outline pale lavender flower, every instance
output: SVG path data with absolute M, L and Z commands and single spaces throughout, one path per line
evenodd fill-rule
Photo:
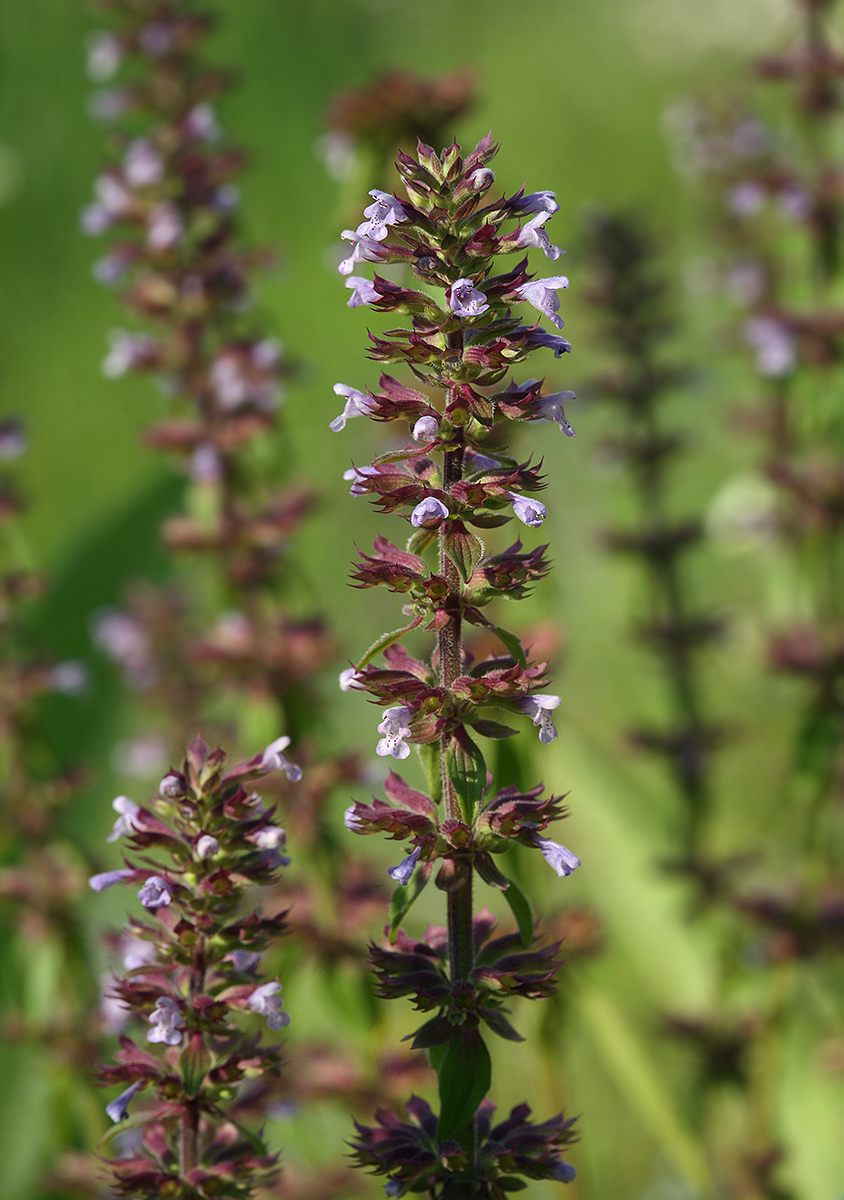
M 116 1098 L 107 1104 L 105 1110 L 110 1119 L 116 1124 L 127 1117 L 129 1104 L 135 1095 L 144 1087 L 144 1081 L 138 1081 L 134 1083 Z
M 355 276 L 349 276 L 346 280 L 346 287 L 352 289 L 352 294 L 346 305 L 351 308 L 368 305 L 382 298 L 372 282 L 365 277 Z
M 89 78 L 95 82 L 102 83 L 113 77 L 119 68 L 123 57 L 121 44 L 111 33 L 99 31 L 92 34 L 87 40 L 87 71 Z
M 212 857 L 218 853 L 219 849 L 219 844 L 216 838 L 208 834 L 203 834 L 198 839 L 196 843 L 195 850 L 197 858 L 201 860 Z
M 478 316 L 489 309 L 485 294 L 474 286 L 471 280 L 466 278 L 462 278 L 455 281 L 451 286 L 449 297 L 449 306 L 457 316 L 466 318 Z
M 270 825 L 263 828 L 248 836 L 249 840 L 261 849 L 272 849 L 274 850 L 286 845 L 286 834 L 285 830 L 277 826 Z
M 524 712 L 533 719 L 533 724 L 539 728 L 539 739 L 543 744 L 547 744 L 554 740 L 558 735 L 557 731 L 551 720 L 550 713 L 560 705 L 561 701 L 560 696 L 539 694 L 522 700 L 520 704 Z
M 480 191 L 484 191 L 489 189 L 495 181 L 495 172 L 489 168 L 485 167 L 478 167 L 469 177 L 469 183 L 473 190 Z
M 786 375 L 794 369 L 797 359 L 795 340 L 790 330 L 783 324 L 774 318 L 766 316 L 756 316 L 750 318 L 744 325 L 743 333 L 744 339 L 755 351 L 756 370 L 762 375 L 768 377 L 778 377 Z
M 124 931 L 120 936 L 119 945 L 123 963 L 126 970 L 131 970 L 155 962 L 157 958 L 157 952 L 154 944 Z
M 556 194 L 551 191 L 544 190 L 526 195 L 510 203 L 509 207 L 511 211 L 519 213 L 546 213 L 550 216 L 558 211 L 560 207 L 556 200 Z
M 184 777 L 181 773 L 174 771 L 170 771 L 161 779 L 158 789 L 162 796 L 172 799 L 178 799 L 185 795 L 186 789 L 186 782 Z
M 388 235 L 387 226 L 407 221 L 407 217 L 399 201 L 392 195 L 374 188 L 368 194 L 374 198 L 374 203 L 364 209 L 364 214 L 369 220 L 358 227 L 357 233 L 364 233 L 377 242 L 383 241 Z
M 390 877 L 401 886 L 405 886 L 409 883 L 419 859 L 421 852 L 421 847 L 417 847 L 398 865 L 389 869 L 387 873 Z
M 363 690 L 363 677 L 357 673 L 353 667 L 350 667 L 341 672 L 339 676 L 339 683 L 340 689 L 344 691 L 353 690 Z
M 233 950 L 225 956 L 225 960 L 230 961 L 236 970 L 241 973 L 250 974 L 257 970 L 260 963 L 260 953 L 251 951 L 241 950 Z
M 365 495 L 367 490 L 364 485 L 365 478 L 376 476 L 378 472 L 377 468 L 371 467 L 353 467 L 344 472 L 343 479 L 351 482 L 350 493 L 353 497 L 359 497 Z
M 88 672 L 83 663 L 73 660 L 55 664 L 49 671 L 49 678 L 52 689 L 57 692 L 69 695 L 80 695 L 85 691 L 88 681 Z
M 546 211 L 537 213 L 521 228 L 516 238 L 515 244 L 520 247 L 539 247 L 549 259 L 556 260 L 562 255 L 563 251 L 558 247 L 550 243 L 549 237 L 543 226 L 551 217 L 551 212 Z
M 552 1178 L 563 1183 L 570 1183 L 577 1177 L 577 1171 L 573 1166 L 563 1160 L 558 1160 L 554 1167 Z
M 15 420 L 8 420 L 0 423 L 0 459 L 7 461 L 15 461 L 24 455 L 27 449 L 27 438 L 22 426 Z
M 135 832 L 135 827 L 132 822 L 140 811 L 139 806 L 126 796 L 121 795 L 112 800 L 112 807 L 119 815 L 113 826 L 111 833 L 107 837 L 107 842 L 115 842 L 122 836 L 127 836 Z
M 375 403 L 374 398 L 352 387 L 339 383 L 334 385 L 333 392 L 338 395 L 346 398 L 346 402 L 342 413 L 329 423 L 329 428 L 334 432 L 340 432 L 345 426 L 347 421 L 353 417 L 368 415 L 371 411 Z
M 271 1030 L 276 1031 L 290 1024 L 291 1019 L 288 1013 L 281 1011 L 282 999 L 280 995 L 281 985 L 276 981 L 272 981 L 257 988 L 253 991 L 247 1001 L 247 1005 L 250 1010 L 266 1017 L 268 1026 Z
M 355 263 L 363 261 L 377 262 L 382 258 L 379 242 L 375 240 L 366 234 L 359 231 L 345 230 L 341 233 L 343 238 L 352 242 L 353 246 L 352 254 L 338 265 L 338 272 L 343 275 L 351 275 Z
M 157 352 L 157 342 L 151 336 L 130 333 L 120 330 L 114 330 L 109 333 L 110 347 L 109 352 L 101 367 L 102 374 L 108 378 L 118 378 L 129 371 L 154 359 Z
M 427 442 L 433 441 L 437 436 L 439 431 L 439 422 L 435 417 L 428 415 L 419 418 L 414 425 L 411 436 L 414 441 Z
M 172 897 L 171 885 L 160 876 L 154 875 L 148 878 L 138 893 L 138 898 L 144 907 L 153 910 L 170 904 Z
M 568 437 L 575 437 L 575 431 L 565 416 L 564 405 L 575 398 L 575 392 L 568 390 L 542 397 L 539 402 L 539 411 L 543 419 L 547 419 L 557 423 L 561 431 Z
M 796 185 L 791 185 L 779 192 L 778 201 L 780 210 L 787 219 L 797 222 L 806 222 L 812 214 L 813 204 L 810 195 L 802 188 Z
M 126 254 L 118 249 L 95 262 L 92 267 L 92 275 L 96 281 L 105 285 L 110 285 L 119 281 L 125 274 L 128 266 L 129 260 Z M 86 229 L 86 232 L 102 232 L 102 229 L 94 230 Z M 83 228 L 85 225 L 85 217 L 83 213 Z
M 568 340 L 557 335 L 548 332 L 537 326 L 532 328 L 520 327 L 514 332 L 524 336 L 529 346 L 549 348 L 553 350 L 555 358 L 559 358 L 565 353 L 571 352 L 571 345 Z
M 569 279 L 564 276 L 556 276 L 531 281 L 516 289 L 516 295 L 534 306 L 539 311 L 548 317 L 557 328 L 563 328 L 564 323 L 557 314 L 559 309 L 559 301 L 558 290 L 569 287 Z
M 147 1035 L 147 1041 L 155 1043 L 163 1043 L 171 1046 L 178 1045 L 182 1040 L 182 1031 L 185 1025 L 180 1008 L 174 1000 L 168 997 L 162 996 L 156 1000 L 155 1009 L 148 1019 L 152 1026 Z
M 162 203 L 157 205 L 150 211 L 147 222 L 147 242 L 152 250 L 169 250 L 176 246 L 184 231 L 184 224 L 178 209 L 171 203 Z
M 564 846 L 535 833 L 534 837 L 535 843 L 540 849 L 545 859 L 561 878 L 570 874 L 581 865 L 581 860 Z
M 99 204 L 110 220 L 118 220 L 126 216 L 133 207 L 133 198 L 131 193 L 121 181 L 109 174 L 104 174 L 96 178 L 94 187 Z
M 95 120 L 104 121 L 114 120 L 125 113 L 129 100 L 127 93 L 123 89 L 117 88 L 102 89 L 92 94 L 89 98 L 86 106 L 88 114 Z
M 89 878 L 88 882 L 90 887 L 97 892 L 101 891 L 134 876 L 134 871 L 129 869 L 118 869 L 97 874 Z
M 291 739 L 287 736 L 283 736 L 276 739 L 264 749 L 261 761 L 261 766 L 268 771 L 283 770 L 290 782 L 298 782 L 302 777 L 303 773 L 301 767 L 287 759 L 283 752 L 290 744 Z
M 213 106 L 205 101 L 195 106 L 187 115 L 184 125 L 185 132 L 190 136 L 206 142 L 212 142 L 218 139 L 221 132 Z
M 506 492 L 512 504 L 514 513 L 517 518 L 530 527 L 540 527 L 547 515 L 547 508 L 540 502 L 513 492 Z
M 132 142 L 127 150 L 123 166 L 123 173 L 128 183 L 135 188 L 151 186 L 161 182 L 164 172 L 164 165 L 160 154 L 147 139 L 139 138 Z
M 364 828 L 363 824 L 356 815 L 356 806 L 353 804 L 345 810 L 343 819 L 345 827 L 352 832 L 359 832 Z
M 413 510 L 410 517 L 410 522 L 415 528 L 426 527 L 431 528 L 449 516 L 449 510 L 443 502 L 434 497 L 425 497 Z
M 735 216 L 742 218 L 753 216 L 759 212 L 765 202 L 765 191 L 762 186 L 753 182 L 748 181 L 737 184 L 729 191 L 726 202 L 728 210 Z
M 188 473 L 191 479 L 198 483 L 215 484 L 221 481 L 224 473 L 222 459 L 216 447 L 209 443 L 202 443 L 195 448 L 191 456 L 188 467 Z
M 159 22 L 153 22 L 145 27 L 140 33 L 139 42 L 140 47 L 144 53 L 151 57 L 160 57 L 168 52 L 172 44 L 172 33 L 166 24 Z
M 400 760 L 406 759 L 411 754 L 411 749 L 404 739 L 411 735 L 411 729 L 409 723 L 411 716 L 411 710 L 404 706 L 395 706 L 385 710 L 383 719 L 377 728 L 383 736 L 376 746 L 376 754 L 381 757 L 389 755 Z

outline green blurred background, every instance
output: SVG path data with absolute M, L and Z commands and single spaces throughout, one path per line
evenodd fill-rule
M 253 158 L 243 185 L 243 216 L 249 238 L 278 248 L 281 263 L 258 284 L 267 322 L 301 366 L 287 393 L 282 461 L 293 475 L 313 480 L 323 499 L 296 546 L 302 572 L 297 603 L 325 611 L 343 648 L 338 671 L 395 618 L 394 598 L 346 590 L 344 564 L 386 524 L 350 498 L 341 472 L 372 455 L 372 430 L 359 421 L 337 436 L 326 427 L 338 410 L 333 384 L 372 385 L 379 374 L 363 348 L 370 314 L 350 310 L 330 255 L 361 199 L 328 178 L 315 149 L 330 99 L 392 67 L 432 76 L 467 66 L 477 77 L 478 103 L 455 132 L 465 147 L 491 129 L 502 144 L 496 179 L 503 188 L 554 189 L 561 205 L 550 236 L 568 251 L 564 267 L 573 282 L 561 305 L 574 354 L 544 365 L 552 385 L 580 392 L 568 414 L 579 435 L 570 442 L 550 426 L 532 430 L 522 443 L 546 458 L 549 539 L 557 569 L 520 615 L 521 622 L 551 620 L 563 629 L 568 649 L 552 686 L 563 695 L 559 738 L 536 765 L 549 786 L 572 793 L 564 840 L 583 858 L 584 868 L 563 882 L 539 865 L 528 884 L 540 907 L 566 902 L 595 904 L 606 925 L 607 954 L 562 975 L 568 1010 L 564 1040 L 540 1028 L 541 1013 L 522 1013 L 522 1024 L 537 1029 L 525 1047 L 497 1046 L 494 1098 L 502 1108 L 528 1096 L 540 1118 L 559 1105 L 582 1114 L 572 1197 L 665 1200 L 699 1194 L 705 1173 L 682 1096 L 688 1063 L 659 1037 L 659 1012 L 710 1001 L 713 930 L 686 924 L 682 894 L 653 865 L 670 845 L 674 799 L 657 765 L 638 759 L 625 745 L 624 725 L 661 716 L 660 678 L 629 640 L 629 623 L 644 601 L 636 571 L 601 553 L 599 531 L 626 517 L 631 497 L 597 451 L 615 418 L 588 386 L 602 359 L 582 292 L 581 215 L 589 205 L 634 206 L 662 237 L 685 330 L 677 351 L 696 371 L 672 410 L 694 447 L 676 482 L 677 512 L 701 512 L 734 479 L 753 469 L 754 446 L 732 427 L 731 410 L 750 379 L 724 360 L 719 303 L 706 288 L 709 241 L 687 183 L 672 169 L 662 114 L 684 96 L 743 86 L 749 56 L 778 44 L 788 16 L 785 0 L 590 0 L 416 0 L 218 0 L 221 28 L 214 55 L 242 73 L 241 86 L 219 115 Z M 134 730 L 120 684 L 90 648 L 91 613 L 120 600 L 131 578 L 163 578 L 169 568 L 157 546 L 157 520 L 178 505 L 181 484 L 139 440 L 142 430 L 165 411 L 165 401 L 143 380 L 106 381 L 99 372 L 108 330 L 125 324 L 113 297 L 90 277 L 100 247 L 81 236 L 78 219 L 104 155 L 103 130 L 87 117 L 84 40 L 94 26 L 84 4 L 68 0 L 2 0 L 0 21 L 0 411 L 25 418 L 32 446 L 20 473 L 31 507 L 24 523 L 27 553 L 54 580 L 32 633 L 58 657 L 88 660 L 93 683 L 81 701 L 57 701 L 49 715 L 61 754 L 88 763 L 92 782 L 66 821 L 68 833 L 100 851 L 114 793 L 136 787 L 112 766 L 113 747 Z M 726 851 L 754 844 L 771 822 L 783 820 L 780 786 L 793 698 L 786 685 L 770 686 L 757 670 L 765 615 L 777 601 L 777 562 L 718 543 L 696 558 L 698 594 L 732 619 L 730 640 L 714 659 L 707 684 L 711 710 L 742 727 L 740 749 L 722 759 L 717 846 Z M 817 1069 L 799 1022 L 783 1056 L 780 1101 L 795 1185 L 806 1200 L 833 1200 L 844 1191 L 840 1080 Z M 44 1060 L 7 1046 L 0 1068 L 0 1196 L 29 1199 L 39 1195 L 34 1179 L 56 1140 Z M 336 693 L 331 674 L 326 742 L 374 747 L 372 714 L 357 697 Z M 303 1033 L 343 1012 L 311 1006 L 307 982 L 285 981 L 286 1004 Z M 93 946 L 106 906 L 99 897 L 87 904 Z M 349 1036 L 365 1037 L 362 1017 L 350 1014 Z

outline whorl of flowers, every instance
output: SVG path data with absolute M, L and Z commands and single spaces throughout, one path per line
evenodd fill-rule
M 131 1112 L 133 1126 L 143 1126 L 143 1144 L 129 1155 L 109 1162 L 110 1180 L 121 1195 L 157 1194 L 202 1198 L 215 1196 L 245 1197 L 274 1174 L 275 1158 L 264 1150 L 259 1138 L 238 1123 L 239 1084 L 279 1073 L 279 1045 L 265 1045 L 245 1014 L 259 1014 L 274 1032 L 289 1024 L 277 980 L 261 980 L 260 953 L 284 931 L 284 915 L 265 917 L 258 910 L 244 913 L 244 895 L 248 888 L 274 884 L 279 868 L 286 865 L 284 833 L 251 785 L 269 772 L 281 769 L 295 776 L 299 769 L 284 756 L 287 738 L 280 739 L 250 760 L 225 772 L 225 754 L 196 739 L 191 743 L 181 769 L 168 771 L 148 807 L 119 796 L 113 804 L 118 816 L 108 841 L 123 839 L 129 850 L 123 867 L 92 876 L 89 884 L 96 892 L 119 883 L 133 889 L 145 911 L 143 918 L 130 916 L 122 942 L 125 969 L 109 988 L 116 1027 L 137 1021 L 144 1032 L 141 1043 L 122 1033 L 116 1065 L 98 1069 L 102 1085 L 121 1085 L 124 1089 L 106 1108 L 118 1127 Z M 136 1096 L 146 1093 L 148 1105 L 136 1109 Z
M 338 267 L 352 293 L 348 304 L 411 317 L 409 326 L 370 336 L 370 357 L 409 365 L 424 391 L 384 374 L 375 393 L 337 384 L 346 406 L 331 426 L 338 434 L 353 416 L 407 424 L 410 442 L 349 473 L 353 496 L 368 495 L 382 511 L 399 513 L 410 526 L 406 550 L 380 536 L 352 573 L 358 587 L 382 585 L 403 594 L 406 624 L 381 638 L 341 680 L 342 687 L 367 691 L 384 709 L 376 752 L 403 761 L 417 746 L 426 772 L 427 792 L 418 791 L 393 771 L 385 784 L 387 800 L 353 804 L 346 814 L 347 828 L 361 835 L 380 831 L 406 844 L 406 857 L 388 872 L 398 884 L 387 945 L 373 947 L 372 960 L 383 996 L 411 995 L 419 1010 L 436 1013 L 415 1033 L 414 1046 L 429 1048 L 439 1079 L 440 1113 L 436 1119 L 426 1107 L 419 1134 L 384 1113 L 378 1118 L 403 1147 L 404 1157 L 381 1154 L 382 1131 L 360 1128 L 355 1147 L 359 1163 L 390 1176 L 389 1195 L 409 1189 L 457 1195 L 482 1185 L 491 1197 L 510 1187 L 498 1173 L 568 1180 L 574 1171 L 560 1159 L 563 1123 L 548 1135 L 539 1176 L 505 1153 L 506 1171 L 482 1147 L 491 1062 L 480 1028 L 519 1040 L 502 1003 L 511 994 L 540 998 L 552 991 L 556 946 L 536 946 L 528 901 L 495 861 L 515 841 L 538 850 L 561 878 L 580 865 L 576 855 L 542 835 L 549 823 L 564 815 L 560 797 L 508 788 L 495 791 L 479 739 L 499 739 L 517 732 L 504 718 L 528 716 L 545 744 L 557 737 L 552 715 L 561 699 L 545 692 L 545 664 L 529 662 L 516 635 L 496 625 L 483 611 L 497 597 L 517 598 L 549 570 L 543 547 L 524 553 L 520 541 L 490 556 L 480 535 L 515 518 L 530 528 L 542 524 L 547 509 L 530 495 L 545 486 L 536 465 L 517 461 L 488 441 L 493 428 L 514 420 L 552 421 L 571 437 L 563 406 L 574 393 L 546 391 L 538 379 L 504 382 L 509 369 L 545 346 L 561 357 L 570 344 L 519 312 L 526 302 L 560 330 L 558 291 L 569 285 L 564 275 L 533 279 L 523 258 L 507 272 L 496 273 L 496 258 L 534 247 L 555 261 L 563 252 L 551 243 L 544 227 L 559 206 L 550 191 L 488 200 L 495 178 L 489 164 L 498 149 L 489 135 L 464 159 L 456 143 L 439 154 L 420 142 L 417 158 L 401 153 L 397 163 L 406 193 L 400 197 L 375 189 L 361 225 L 344 233 L 353 250 Z M 436 868 L 436 885 L 447 894 L 448 928 L 411 940 L 398 926 Z M 520 931 L 489 942 L 488 914 L 472 920 L 472 881 L 475 874 L 508 898 Z M 501 654 L 475 663 L 462 647 L 465 625 L 491 631 L 501 644 Z M 436 634 L 436 647 L 428 661 L 413 657 L 398 643 L 414 628 Z M 421 283 L 419 288 L 394 283 L 378 272 L 388 263 L 403 263 Z M 518 1136 L 528 1138 L 527 1110 L 517 1109 L 511 1119 Z M 429 1146 L 423 1174 L 416 1170 L 419 1137 Z M 353 273 L 374 262 L 374 279 Z

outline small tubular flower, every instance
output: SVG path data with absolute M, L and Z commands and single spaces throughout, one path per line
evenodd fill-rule
M 338 383 L 334 386 L 333 390 L 337 395 L 346 397 L 346 402 L 342 413 L 330 423 L 329 428 L 334 432 L 340 432 L 345 426 L 347 421 L 354 417 L 367 415 L 372 411 L 375 402 L 372 397 L 352 387 Z
M 290 782 L 298 782 L 302 777 L 302 769 L 286 757 L 283 752 L 290 744 L 290 737 L 282 736 L 268 745 L 263 752 L 261 763 L 262 768 L 269 771 L 278 770 L 283 770 Z
M 564 328 L 564 323 L 558 315 L 559 307 L 559 301 L 558 290 L 569 287 L 569 279 L 563 275 L 531 281 L 516 288 L 516 295 L 531 304 L 539 311 L 550 319 L 555 326 L 560 329 Z
M 106 1105 L 105 1112 L 113 1122 L 118 1123 L 127 1117 L 130 1102 L 138 1092 L 145 1086 L 142 1080 L 134 1083 L 117 1097 Z
M 351 255 L 339 263 L 338 272 L 343 275 L 351 275 L 355 263 L 363 261 L 375 262 L 380 260 L 381 256 L 379 242 L 364 232 L 348 230 L 344 230 L 342 234 L 343 238 L 353 243 L 353 249 Z
M 276 1031 L 289 1025 L 291 1019 L 289 1014 L 281 1010 L 282 998 L 279 994 L 282 990 L 279 982 L 273 981 L 258 987 L 252 992 L 247 1001 L 247 1007 L 252 1011 L 266 1017 L 268 1026 L 271 1030 Z
M 148 878 L 138 893 L 138 898 L 145 907 L 152 910 L 170 904 L 172 897 L 172 889 L 168 881 L 157 875 L 153 875 Z
M 410 522 L 415 528 L 426 527 L 434 527 L 449 516 L 449 510 L 443 502 L 434 497 L 425 497 L 413 510 L 410 517 Z
M 172 999 L 168 997 L 159 997 L 155 1004 L 155 1009 L 148 1019 L 152 1027 L 147 1035 L 147 1040 L 154 1043 L 163 1043 L 167 1045 L 178 1045 L 182 1040 L 184 1025 L 184 1020 L 179 1005 Z
M 371 281 L 364 277 L 352 276 L 347 277 L 345 286 L 353 291 L 347 303 L 347 307 L 352 308 L 368 305 L 379 300 L 381 296 Z
M 411 710 L 404 706 L 395 706 L 385 710 L 383 719 L 377 728 L 383 736 L 376 746 L 376 754 L 381 757 L 389 755 L 397 759 L 405 759 L 411 754 L 411 749 L 404 739 L 410 736 L 411 730 L 409 723 L 411 716 Z
M 561 878 L 569 875 L 582 864 L 580 859 L 563 845 L 536 834 L 535 843 L 548 863 Z
M 522 701 L 523 711 L 532 718 L 533 724 L 539 728 L 539 740 L 544 744 L 548 744 L 558 736 L 557 730 L 551 720 L 550 713 L 556 709 L 561 703 L 560 697 L 555 695 L 535 695 Z
M 208 834 L 203 834 L 196 842 L 195 850 L 197 858 L 201 860 L 212 857 L 218 853 L 219 849 L 219 844 L 216 838 Z
M 414 425 L 411 436 L 414 441 L 428 442 L 435 439 L 439 431 L 439 423 L 435 417 L 431 416 L 421 416 Z
M 575 399 L 575 393 L 570 390 L 556 393 L 543 397 L 540 401 L 538 409 L 542 419 L 550 420 L 558 424 L 560 431 L 568 437 L 575 437 L 575 431 L 566 418 L 564 410 L 564 404 Z
M 387 226 L 399 223 L 405 222 L 407 217 L 401 204 L 393 195 L 373 188 L 368 194 L 374 198 L 373 203 L 364 209 L 364 216 L 369 219 L 367 223 L 359 227 L 358 232 L 365 229 L 369 237 L 377 241 L 383 241 L 387 236 Z
M 543 226 L 550 218 L 552 214 L 547 211 L 541 211 L 531 218 L 521 229 L 516 239 L 516 245 L 523 247 L 536 247 L 542 249 L 547 258 L 554 260 L 558 259 L 563 252 L 560 248 L 550 242 L 548 235 Z
M 467 318 L 477 316 L 488 310 L 489 306 L 486 301 L 486 295 L 475 287 L 470 279 L 462 278 L 457 280 L 452 284 L 448 300 L 450 308 L 458 316 Z
M 515 516 L 529 527 L 540 527 L 547 515 L 547 508 L 541 502 L 508 491 L 507 495 L 511 502 Z
M 115 842 L 122 836 L 131 835 L 135 830 L 135 826 L 131 823 L 140 811 L 140 807 L 124 795 L 115 798 L 112 803 L 112 807 L 119 815 L 113 826 L 111 833 L 107 837 L 107 842 Z
M 95 891 L 99 892 L 117 883 L 132 877 L 134 875 L 134 871 L 127 869 L 119 869 L 111 871 L 97 874 L 89 878 L 88 882 L 90 887 Z
M 421 852 L 421 847 L 417 847 L 398 865 L 389 869 L 387 873 L 399 885 L 404 886 L 408 884 L 412 876 L 418 862 Z

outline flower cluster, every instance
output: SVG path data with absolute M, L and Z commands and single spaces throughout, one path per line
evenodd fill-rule
M 118 1126 L 127 1116 L 139 1093 L 149 1093 L 151 1103 L 133 1119 L 144 1128 L 142 1149 L 110 1163 L 111 1180 L 120 1195 L 137 1195 L 140 1186 L 163 1194 L 188 1186 L 191 1196 L 249 1196 L 256 1185 L 273 1177 L 276 1158 L 262 1150 L 257 1136 L 237 1131 L 238 1084 L 279 1073 L 279 1047 L 262 1043 L 240 1014 L 263 1016 L 271 1032 L 288 1025 L 278 981 L 260 981 L 261 954 L 284 930 L 284 917 L 242 912 L 246 887 L 271 885 L 288 860 L 284 854 L 285 834 L 251 785 L 277 769 L 297 778 L 300 770 L 283 755 L 289 739 L 281 738 L 247 762 L 225 771 L 226 755 L 197 739 L 190 744 L 181 769 L 167 772 L 149 806 L 138 805 L 123 795 L 113 802 L 118 816 L 108 841 L 123 839 L 130 850 L 124 867 L 94 875 L 89 884 L 96 892 L 119 883 L 135 889 L 145 916 L 130 917 L 122 944 L 124 972 L 109 989 L 118 1026 L 139 1019 L 146 1043 L 162 1047 L 158 1055 L 122 1033 L 116 1065 L 99 1068 L 102 1085 L 121 1084 L 125 1089 L 106 1108 Z
M 370 952 L 382 996 L 411 996 L 419 1010 L 436 1013 L 414 1034 L 414 1045 L 431 1049 L 439 1081 L 440 1117 L 415 1100 L 418 1130 L 382 1112 L 382 1130 L 359 1128 L 357 1161 L 389 1176 L 388 1194 L 401 1195 L 405 1190 L 497 1196 L 517 1181 L 498 1182 L 500 1172 L 567 1181 L 574 1171 L 558 1157 L 568 1124 L 560 1118 L 541 1128 L 541 1167 L 492 1148 L 500 1130 L 531 1143 L 526 1106 L 489 1134 L 488 1110 L 482 1103 L 490 1082 L 490 1060 L 480 1027 L 506 1038 L 520 1038 L 503 1005 L 509 995 L 538 999 L 552 993 L 557 945 L 537 945 L 528 901 L 494 859 L 516 842 L 539 851 L 561 878 L 581 864 L 574 853 L 543 835 L 549 823 L 565 815 L 559 797 L 510 788 L 495 790 L 479 739 L 502 739 L 517 733 L 502 717 L 529 717 L 545 745 L 558 736 L 552 717 L 561 699 L 546 692 L 545 663 L 530 663 L 517 636 L 496 624 L 483 610 L 498 597 L 518 598 L 549 570 L 543 547 L 523 553 L 521 542 L 489 555 L 481 535 L 516 518 L 531 528 L 543 524 L 547 509 L 531 495 L 545 486 L 537 466 L 511 458 L 489 434 L 509 421 L 554 421 L 568 437 L 573 433 L 562 409 L 574 393 L 546 391 L 541 380 L 506 381 L 507 371 L 542 346 L 559 356 L 571 348 L 562 337 L 524 319 L 517 306 L 529 304 L 559 330 L 559 290 L 569 285 L 562 274 L 534 280 L 523 257 L 510 271 L 496 272 L 496 258 L 534 247 L 555 261 L 563 252 L 550 242 L 545 226 L 559 206 L 550 191 L 490 199 L 495 177 L 489 164 L 498 149 L 488 135 L 465 159 L 456 143 L 439 154 L 420 141 L 416 158 L 400 153 L 397 163 L 406 194 L 401 197 L 375 189 L 358 227 L 343 234 L 353 248 L 338 268 L 351 292 L 349 306 L 407 315 L 411 325 L 370 336 L 370 355 L 378 361 L 407 363 L 425 391 L 383 374 L 374 393 L 338 383 L 345 406 L 330 427 L 338 434 L 354 416 L 407 425 L 409 443 L 349 472 L 352 496 L 368 495 L 380 510 L 401 515 L 410 525 L 406 550 L 381 537 L 352 569 L 356 587 L 385 586 L 405 597 L 406 625 L 382 637 L 341 679 L 342 687 L 366 691 L 384 708 L 376 754 L 402 761 L 418 748 L 428 789 L 420 792 L 392 770 L 384 786 L 387 800 L 353 804 L 346 813 L 346 826 L 355 833 L 383 832 L 409 848 L 405 858 L 388 872 L 398 886 L 386 943 Z M 399 925 L 431 877 L 446 895 L 448 927 L 414 940 Z M 492 939 L 489 914 L 472 915 L 473 875 L 503 892 L 517 919 L 519 932 Z M 500 642 L 501 653 L 474 662 L 462 643 L 466 626 L 481 627 Z M 419 288 L 354 273 L 364 263 L 400 264 L 420 282 Z M 415 628 L 437 635 L 430 660 L 413 657 L 400 643 Z

